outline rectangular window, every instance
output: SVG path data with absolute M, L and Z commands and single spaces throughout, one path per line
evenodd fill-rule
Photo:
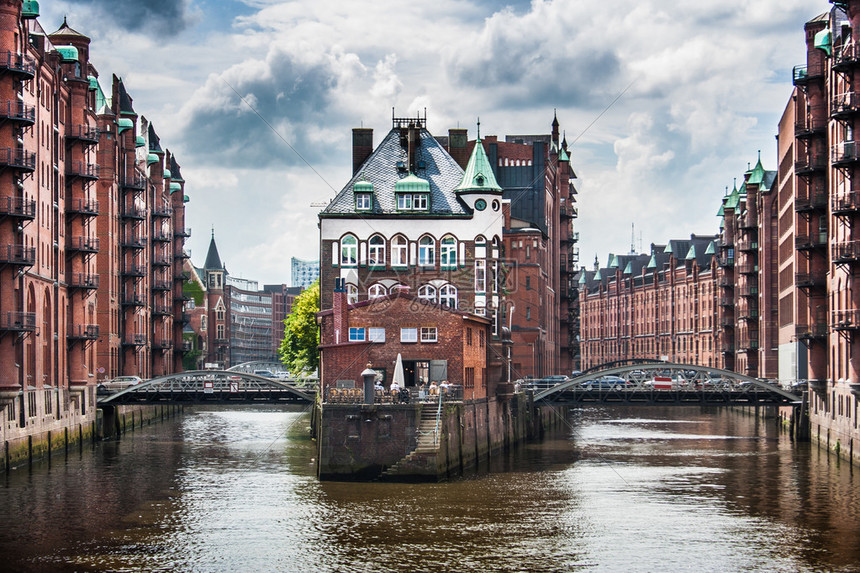
M 479 333 L 479 346 L 480 348 L 484 348 L 485 344 L 485 334 L 484 330 L 480 330 Z
M 355 195 L 355 206 L 356 210 L 370 210 L 372 204 L 371 199 L 371 195 L 368 193 L 359 193 Z
M 403 343 L 413 343 L 418 342 L 418 329 L 415 327 L 402 327 L 401 332 L 400 341 Z
M 412 210 L 412 194 L 398 194 L 397 197 L 397 209 L 402 210 Z
M 421 327 L 421 342 L 425 343 L 430 342 L 437 342 L 437 327 Z
M 349 341 L 365 341 L 365 328 L 354 328 L 350 327 L 349 330 Z
M 486 260 L 475 260 L 475 276 L 474 289 L 476 293 L 482 293 L 486 292 Z
M 385 328 L 379 327 L 372 327 L 368 329 L 368 341 L 376 343 L 385 343 Z
M 415 210 L 427 210 L 428 206 L 428 194 L 415 194 L 413 197 L 413 203 L 412 208 Z
M 467 327 L 466 332 L 466 345 L 468 346 L 472 346 L 472 329 Z

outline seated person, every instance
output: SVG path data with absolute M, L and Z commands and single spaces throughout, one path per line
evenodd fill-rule
M 437 395 L 438 393 L 438 387 L 435 381 L 431 381 L 429 388 L 429 394 L 432 395 Z

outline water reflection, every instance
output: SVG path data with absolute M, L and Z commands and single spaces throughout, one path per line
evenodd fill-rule
M 441 570 L 522 571 L 597 570 L 852 570 L 860 558 L 856 543 L 860 518 L 852 469 L 806 447 L 793 447 L 769 422 L 733 412 L 692 408 L 651 410 L 615 408 L 574 410 L 563 433 L 504 456 L 465 479 L 439 484 L 413 484 L 317 482 L 313 474 L 314 444 L 307 437 L 308 415 L 298 410 L 198 410 L 174 421 L 137 430 L 125 438 L 7 475 L 0 500 L 15 522 L 0 539 L 0 549 L 16 570 L 139 571 L 437 571 Z

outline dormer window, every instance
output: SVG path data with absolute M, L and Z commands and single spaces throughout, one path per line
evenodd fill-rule
M 359 211 L 372 209 L 372 197 L 370 193 L 356 193 L 355 198 L 355 208 Z
M 428 211 L 429 198 L 427 193 L 401 193 L 397 195 L 397 209 L 399 210 Z

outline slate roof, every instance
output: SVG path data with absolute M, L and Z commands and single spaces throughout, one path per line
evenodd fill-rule
M 324 210 L 320 213 L 320 217 L 330 217 L 356 215 L 396 215 L 400 217 L 455 216 L 468 216 L 472 212 L 458 199 L 454 189 L 463 181 L 464 171 L 433 136 L 425 129 L 419 129 L 419 144 L 415 150 L 415 162 L 418 166 L 422 161 L 425 167 L 417 169 L 414 175 L 429 182 L 430 198 L 428 211 L 403 212 L 396 209 L 394 190 L 396 182 L 408 176 L 408 171 L 398 170 L 397 163 L 408 164 L 407 150 L 400 144 L 400 130 L 396 128 L 390 131 L 357 172 Z M 364 180 L 373 184 L 373 209 L 366 211 L 355 211 L 353 184 Z
M 51 34 L 49 36 L 74 36 L 82 38 L 89 40 L 89 37 L 73 29 L 68 25 L 66 16 L 60 28 Z
M 171 155 L 170 165 L 171 179 L 178 182 L 185 180 L 181 177 L 180 166 L 173 155 Z
M 123 115 L 131 115 L 135 116 L 137 115 L 133 108 L 132 99 L 128 94 L 121 79 L 118 79 L 117 86 L 118 84 L 119 112 Z
M 206 270 L 223 270 L 224 268 L 219 255 L 218 252 L 214 237 L 214 231 L 213 229 L 207 256 L 203 268 Z
M 163 153 L 163 150 L 160 145 L 160 140 L 155 131 L 152 123 L 149 123 L 148 129 L 149 151 L 156 153 Z

